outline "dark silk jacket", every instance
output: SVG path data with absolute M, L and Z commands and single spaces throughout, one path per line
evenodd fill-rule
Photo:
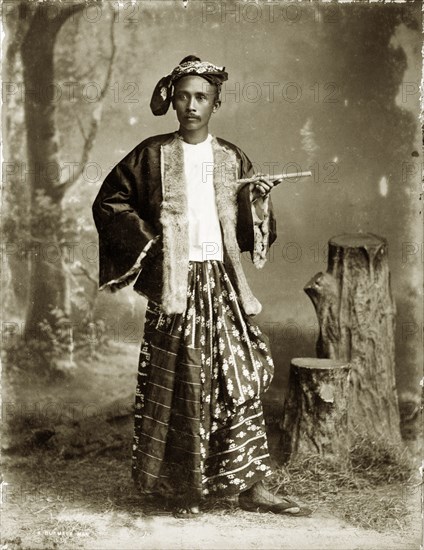
M 93 204 L 93 216 L 99 236 L 99 284 L 101 289 L 109 287 L 113 292 L 135 280 L 134 290 L 161 305 L 166 313 L 181 313 L 184 309 L 188 263 L 188 219 L 186 205 L 181 136 L 175 132 L 151 137 L 140 143 L 117 164 L 106 177 Z M 214 155 L 214 184 L 224 247 L 224 263 L 247 314 L 254 315 L 260 311 L 260 304 L 252 294 L 243 273 L 240 261 L 240 252 L 248 251 L 257 267 L 262 267 L 269 247 L 276 240 L 276 225 L 270 197 L 266 204 L 264 220 L 254 222 L 249 184 L 238 193 L 237 179 L 253 175 L 252 165 L 246 155 L 236 146 L 219 138 L 213 138 L 212 144 Z M 150 242 L 150 248 L 145 255 L 141 253 Z

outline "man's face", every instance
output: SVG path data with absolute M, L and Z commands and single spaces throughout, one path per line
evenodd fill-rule
M 173 101 L 173 107 L 176 111 L 177 117 L 181 127 L 188 131 L 192 131 L 207 127 L 212 113 L 219 107 L 219 100 L 217 100 L 217 91 L 215 86 L 207 82 L 204 78 L 196 76 L 186 76 L 177 81 L 174 92 Z

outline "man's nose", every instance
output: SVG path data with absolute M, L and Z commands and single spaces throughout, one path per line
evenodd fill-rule
M 189 99 L 187 106 L 187 110 L 191 111 L 195 111 L 196 109 L 196 101 L 194 97 L 193 97 Z

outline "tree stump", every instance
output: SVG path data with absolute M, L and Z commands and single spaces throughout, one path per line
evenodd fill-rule
M 348 408 L 350 365 L 346 362 L 329 359 L 305 358 L 294 358 L 291 362 L 289 389 L 285 404 L 282 425 L 282 455 L 283 461 L 302 455 L 317 454 L 327 459 L 342 464 L 349 463 L 348 418 Z
M 349 402 L 349 425 L 351 434 L 367 435 L 373 438 L 380 438 L 396 443 L 400 441 L 400 422 L 395 375 L 394 333 L 395 329 L 395 307 L 391 293 L 386 240 L 373 234 L 345 234 L 329 240 L 328 268 L 327 273 L 319 273 L 303 288 L 312 301 L 316 311 L 320 328 L 316 349 L 318 358 L 338 359 L 352 364 L 350 382 L 351 388 Z

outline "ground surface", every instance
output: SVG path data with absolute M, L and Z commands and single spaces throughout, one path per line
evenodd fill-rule
M 375 501 L 393 494 L 408 510 L 408 516 L 399 522 L 394 516 L 392 527 L 383 532 L 357 527 L 341 519 L 338 509 L 330 499 L 314 494 L 307 498 L 303 495 L 299 500 L 312 505 L 314 512 L 311 518 L 297 518 L 245 512 L 230 503 L 211 504 L 200 518 L 178 520 L 167 510 L 144 500 L 134 490 L 130 476 L 131 417 L 125 407 L 116 408 L 120 398 L 134 392 L 137 349 L 117 345 L 107 360 L 92 360 L 79 366 L 74 381 L 48 388 L 31 384 L 15 399 L 9 391 L 3 402 L 3 410 L 17 429 L 31 406 L 34 413 L 30 432 L 32 440 L 28 441 L 28 426 L 24 425 L 25 441 L 10 437 L 5 443 L 3 457 L 2 513 L 1 518 L 2 550 L 35 549 L 195 549 L 343 549 L 394 550 L 419 549 L 421 526 L 419 489 L 411 484 L 395 484 L 373 491 Z M 49 427 L 56 433 L 52 438 L 45 434 Z

